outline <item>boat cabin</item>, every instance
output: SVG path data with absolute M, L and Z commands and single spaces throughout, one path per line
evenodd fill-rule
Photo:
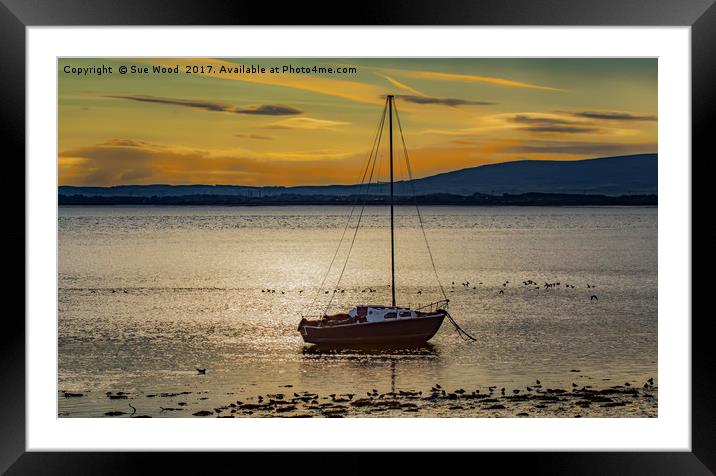
M 375 305 L 360 305 L 355 307 L 348 312 L 348 315 L 356 321 L 354 322 L 380 322 L 386 320 L 399 320 L 409 318 L 418 317 L 417 313 L 407 308 Z
M 299 331 L 304 325 L 322 327 L 327 327 L 355 324 L 404 321 L 413 318 L 424 317 L 431 314 L 422 311 L 418 311 L 403 307 L 397 307 L 378 305 L 359 305 L 347 312 L 330 315 L 325 315 L 318 319 L 311 320 L 304 317 L 299 324 Z

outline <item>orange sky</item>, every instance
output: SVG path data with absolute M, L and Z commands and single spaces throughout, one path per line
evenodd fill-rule
M 482 164 L 524 159 L 569 160 L 657 151 L 657 59 L 185 59 L 62 59 L 58 60 L 59 90 L 59 185 L 180 184 L 297 185 L 359 182 L 387 93 L 395 95 L 415 176 L 423 176 Z M 117 74 L 120 67 L 179 66 L 180 74 Z M 354 73 L 281 72 L 284 65 L 294 67 L 355 68 Z M 240 65 L 262 65 L 266 73 L 234 72 Z M 83 69 L 103 65 L 113 67 L 113 73 L 100 75 Z M 186 66 L 204 67 L 204 74 L 185 74 Z

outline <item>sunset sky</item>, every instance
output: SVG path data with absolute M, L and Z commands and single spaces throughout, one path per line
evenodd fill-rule
M 397 59 L 178 59 L 58 59 L 59 129 L 59 185 L 180 184 L 291 185 L 358 183 L 387 94 L 395 94 L 415 177 L 492 163 L 525 159 L 571 160 L 657 151 L 657 59 Z M 220 73 L 219 67 L 253 66 L 356 67 L 356 74 Z M 180 74 L 117 74 L 119 66 L 179 65 Z M 65 67 L 77 68 L 110 65 L 114 74 L 65 74 Z M 185 65 L 213 66 L 211 74 L 184 74 Z

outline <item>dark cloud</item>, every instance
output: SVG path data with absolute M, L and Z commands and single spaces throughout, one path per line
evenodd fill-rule
M 565 126 L 555 125 L 553 126 L 532 126 L 521 128 L 524 130 L 532 132 L 545 133 L 564 133 L 568 134 L 583 133 L 596 133 L 601 131 L 601 129 L 592 127 L 573 126 L 563 125 Z
M 544 133 L 562 133 L 567 134 L 590 133 L 601 132 L 601 129 L 588 125 L 589 123 L 580 122 L 562 118 L 555 117 L 533 116 L 522 114 L 518 114 L 508 119 L 511 122 L 524 125 L 521 129 L 531 132 Z
M 259 105 L 257 106 L 236 107 L 229 112 L 233 112 L 239 114 L 268 115 L 274 116 L 295 115 L 299 115 L 304 112 L 291 106 L 279 105 Z
M 227 111 L 228 106 L 217 103 L 207 101 L 195 100 L 189 100 L 174 98 L 169 98 L 141 95 L 131 95 L 127 96 L 117 95 L 107 96 L 116 99 L 124 99 L 134 101 L 161 104 L 180 106 L 184 107 L 195 108 L 218 112 Z
M 59 153 L 59 157 L 75 157 L 85 159 L 82 164 L 71 167 L 77 175 L 82 176 L 83 183 L 98 184 L 139 182 L 150 177 L 154 174 L 154 164 L 157 158 L 170 153 L 165 147 L 139 140 L 127 139 L 111 139 L 99 144 L 76 148 Z
M 273 137 L 260 135 L 256 134 L 235 134 L 234 136 L 238 138 L 242 138 L 260 140 L 273 140 Z
M 496 103 L 481 101 L 473 101 L 455 98 L 439 98 L 423 96 L 407 95 L 398 95 L 397 97 L 409 102 L 417 104 L 432 104 L 443 105 L 452 107 L 463 106 L 482 106 L 493 105 Z
M 518 153 L 538 153 L 561 154 L 600 155 L 612 155 L 653 152 L 657 149 L 656 144 L 648 143 L 623 144 L 594 142 L 568 141 L 530 141 L 530 142 L 508 147 L 504 151 Z
M 583 118 L 598 120 L 627 121 L 656 121 L 658 116 L 650 115 L 646 115 L 612 111 L 580 111 L 578 112 L 569 112 L 573 116 Z
M 144 95 L 111 95 L 110 98 L 169 105 L 200 109 L 216 112 L 227 112 L 241 114 L 279 116 L 290 115 L 298 115 L 304 112 L 291 106 L 283 105 L 261 105 L 239 106 L 228 105 L 210 101 L 160 97 Z
M 110 139 L 98 145 L 101 146 L 131 147 L 136 147 L 157 146 L 149 143 L 145 141 L 130 139 Z
M 137 162 L 162 152 L 163 147 L 139 141 L 119 139 L 114 139 L 103 143 L 92 146 L 81 147 L 65 151 L 58 153 L 59 157 L 76 157 L 89 158 L 101 160 L 105 159 L 112 160 L 124 160 L 128 162 Z
M 538 126 L 548 126 L 567 125 L 578 124 L 577 122 L 566 119 L 563 119 L 551 117 L 539 117 L 531 116 L 523 114 L 518 114 L 508 119 L 511 122 L 521 124 L 528 124 Z

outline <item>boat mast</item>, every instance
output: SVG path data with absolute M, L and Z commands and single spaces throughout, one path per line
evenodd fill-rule
M 394 95 L 388 95 L 389 121 L 390 154 L 390 214 L 391 236 L 391 271 L 392 281 L 391 285 L 392 299 L 392 306 L 396 307 L 395 288 L 395 253 L 394 230 L 394 210 L 393 171 L 393 105 Z

